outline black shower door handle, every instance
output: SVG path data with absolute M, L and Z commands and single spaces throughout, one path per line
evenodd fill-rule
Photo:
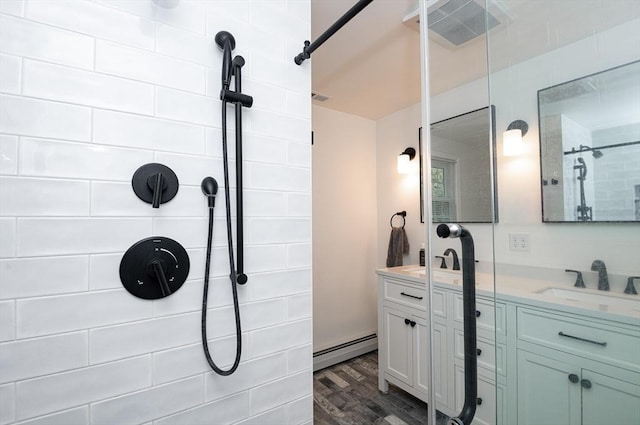
M 437 228 L 438 237 L 444 238 L 451 237 L 460 239 L 462 247 L 463 307 L 464 347 L 464 365 L 465 397 L 462 409 L 458 416 L 450 418 L 447 425 L 470 425 L 473 420 L 477 406 L 483 402 L 477 395 L 477 357 L 479 353 L 477 347 L 476 318 L 480 316 L 480 311 L 476 310 L 475 277 L 475 259 L 473 238 L 468 230 L 459 224 L 440 224 Z

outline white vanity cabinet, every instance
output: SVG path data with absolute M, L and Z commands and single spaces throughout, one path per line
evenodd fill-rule
M 388 391 L 388 383 L 390 382 L 417 397 L 426 401 L 429 393 L 430 369 L 429 356 L 429 330 L 427 316 L 427 295 L 425 285 L 420 283 L 380 276 L 378 302 L 379 308 L 378 325 L 379 389 L 384 392 Z
M 588 317 L 558 313 L 519 305 L 516 309 L 517 331 L 517 417 L 519 425 L 538 424 L 542 425 L 563 424 L 579 425 L 596 424 L 637 425 L 640 421 L 640 331 L 637 326 L 618 325 Z
M 478 383 L 478 403 L 473 425 L 507 425 L 640 425 L 640 321 L 611 313 L 593 312 L 579 306 L 551 302 L 530 296 L 519 287 L 515 296 L 505 284 L 505 291 L 499 291 L 495 300 L 486 289 L 477 291 L 476 308 Z M 460 285 L 433 282 L 431 306 L 433 315 L 427 310 L 429 291 L 419 277 L 415 275 L 378 271 L 378 297 L 379 389 L 386 393 L 389 382 L 429 403 L 430 366 L 429 355 L 432 351 L 436 409 L 447 415 L 456 416 L 464 404 L 464 345 L 462 293 Z M 429 330 L 432 334 L 433 351 L 429 348 Z
M 429 323 L 427 304 L 428 294 L 424 283 L 419 280 L 380 274 L 378 278 L 379 325 L 378 329 L 379 357 L 379 389 L 383 392 L 388 391 L 388 383 L 392 383 L 424 401 L 429 402 L 430 365 L 429 358 L 429 329 L 432 333 L 436 408 L 449 416 L 458 415 L 464 402 L 464 358 L 462 296 L 460 289 L 434 287 L 432 300 L 433 322 Z M 477 304 L 478 350 L 478 396 L 480 400 L 473 423 L 477 425 L 494 425 L 496 421 L 496 352 L 499 352 L 499 374 L 506 375 L 503 347 L 496 351 L 494 333 L 498 316 L 498 333 L 504 336 L 505 328 L 504 304 L 499 304 L 497 317 L 493 301 L 478 297 Z M 499 399 L 505 395 L 500 381 Z

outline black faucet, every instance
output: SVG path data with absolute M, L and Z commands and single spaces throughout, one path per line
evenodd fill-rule
M 453 257 L 453 265 L 452 269 L 455 270 L 460 270 L 460 266 L 458 256 L 456 251 L 452 248 L 449 248 L 442 254 L 446 256 L 452 253 Z
M 582 272 L 576 270 L 566 269 L 565 272 L 572 272 L 577 274 L 576 276 L 576 280 L 574 286 L 580 288 L 584 288 L 586 287 L 583 280 Z
M 441 259 L 440 269 L 447 269 L 446 260 L 445 262 L 445 257 L 441 256 L 435 256 L 435 258 L 437 258 Z
M 640 276 L 632 276 L 628 278 L 627 285 L 624 291 L 625 294 L 630 294 L 637 295 L 638 293 L 635 288 L 633 281 L 636 279 L 640 279 Z
M 591 266 L 591 271 L 598 271 L 598 290 L 609 291 L 609 281 L 607 272 L 606 267 L 604 261 L 600 260 L 594 260 Z

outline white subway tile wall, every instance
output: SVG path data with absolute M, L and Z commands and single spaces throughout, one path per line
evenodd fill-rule
M 310 37 L 310 1 L 179 0 L 175 8 L 161 8 L 152 0 L 0 0 L 0 365 L 0 425 L 89 424 L 306 424 L 312 420 L 311 231 L 311 131 L 310 64 L 294 65 L 292 52 Z M 250 282 L 239 289 L 243 353 L 237 373 L 227 378 L 212 373 L 202 353 L 200 320 L 207 224 L 206 201 L 200 190 L 200 181 L 210 174 L 221 184 L 216 205 L 208 317 L 208 339 L 213 358 L 225 368 L 233 362 L 236 346 L 227 254 L 222 169 L 220 80 L 222 55 L 213 38 L 219 30 L 228 30 L 236 37 L 235 53 L 245 57 L 243 91 L 255 97 L 253 108 L 244 110 L 245 266 Z M 119 264 L 124 251 L 140 239 L 163 235 L 181 242 L 189 252 L 191 271 L 182 289 L 170 297 L 152 302 L 133 297 L 120 285 Z M 165 164 L 175 171 L 181 184 L 176 198 L 156 209 L 138 199 L 131 189 L 131 176 L 142 165 L 153 162 Z M 229 142 L 232 216 L 235 227 L 235 124 L 229 108 Z

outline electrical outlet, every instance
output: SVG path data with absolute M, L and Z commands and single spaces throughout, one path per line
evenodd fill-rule
M 509 233 L 509 247 L 511 251 L 529 251 L 530 247 L 529 238 L 529 233 Z

